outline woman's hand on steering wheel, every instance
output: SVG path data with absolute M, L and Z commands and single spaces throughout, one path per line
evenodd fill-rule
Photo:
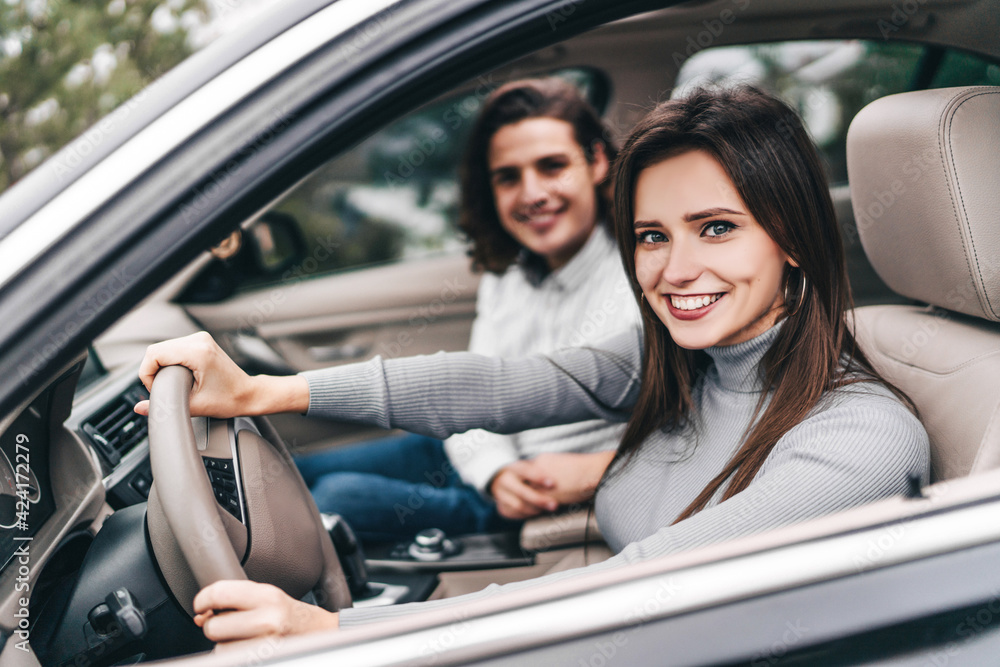
M 201 628 L 208 639 L 217 643 L 231 642 L 268 636 L 302 634 L 324 630 L 336 630 L 339 626 L 339 614 L 293 599 L 276 586 L 248 581 L 226 581 L 217 582 L 202 589 L 194 598 L 195 622 Z
M 170 589 L 189 595 L 192 583 L 203 589 L 193 601 L 177 600 L 196 616 L 211 640 L 226 642 L 268 635 L 300 633 L 337 626 L 337 616 L 331 613 L 352 603 L 338 557 L 308 491 L 280 438 L 270 443 L 252 425 L 238 431 L 233 423 L 222 424 L 231 441 L 205 443 L 208 451 L 215 445 L 215 456 L 238 452 L 232 459 L 235 473 L 243 480 L 245 506 L 241 522 L 219 523 L 229 513 L 220 508 L 208 478 L 189 417 L 190 413 L 230 415 L 272 408 L 273 401 L 255 400 L 245 385 L 256 382 L 237 367 L 205 333 L 151 347 L 143 362 L 143 380 L 150 383 L 149 428 L 150 461 L 154 479 L 150 495 L 148 528 L 156 556 L 181 566 L 163 569 L 173 577 Z M 257 549 L 246 558 L 258 578 L 280 584 L 282 588 L 249 582 L 241 560 L 249 534 L 259 539 Z M 317 592 L 318 607 L 295 600 L 310 591 Z M 308 398 L 308 386 L 301 377 L 286 379 L 301 383 Z M 274 391 L 274 383 L 266 383 L 255 390 Z M 285 565 L 291 557 L 299 561 L 293 569 Z M 197 400 L 201 401 L 196 409 L 188 409 Z M 286 378 L 271 378 L 277 384 Z
M 164 366 L 183 365 L 194 373 L 194 384 L 190 399 L 191 415 L 225 418 L 271 414 L 278 412 L 306 412 L 309 403 L 308 385 L 305 379 L 298 376 L 279 377 L 262 375 L 249 376 L 225 353 L 208 333 L 201 332 L 184 337 L 170 340 L 149 346 L 139 369 L 140 379 L 148 391 L 157 372 Z M 137 413 L 148 415 L 149 401 L 141 401 L 134 406 Z

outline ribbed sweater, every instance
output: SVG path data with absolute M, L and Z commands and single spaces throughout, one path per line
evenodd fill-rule
M 780 329 L 780 324 L 748 342 L 705 350 L 713 362 L 693 388 L 695 411 L 688 426 L 679 431 L 659 431 L 648 437 L 628 464 L 614 471 L 595 499 L 595 512 L 604 538 L 617 555 L 596 565 L 500 587 L 507 591 L 597 570 L 612 568 L 801 521 L 906 492 L 910 475 L 927 482 L 929 474 L 929 442 L 922 424 L 887 388 L 872 382 L 856 383 L 828 392 L 808 417 L 780 438 L 748 489 L 720 503 L 721 490 L 700 513 L 673 526 L 673 522 L 740 447 L 762 391 L 761 360 Z M 310 385 L 310 415 L 409 430 L 441 438 L 485 424 L 502 433 L 587 419 L 626 420 L 639 392 L 641 338 L 632 331 L 604 342 L 599 348 L 578 348 L 515 360 L 484 357 L 468 353 L 449 353 L 395 360 L 374 359 L 361 364 L 303 373 Z M 341 626 L 393 617 L 470 598 L 466 597 L 376 609 L 349 609 L 341 612 Z

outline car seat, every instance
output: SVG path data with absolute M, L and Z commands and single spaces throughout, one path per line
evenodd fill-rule
M 859 344 L 879 371 L 914 401 L 931 441 L 932 481 L 941 481 L 1000 467 L 1000 185 L 997 180 L 1000 151 L 1000 88 L 980 86 L 917 91 L 883 97 L 863 108 L 852 122 L 847 139 L 848 171 L 855 217 L 863 247 L 878 275 L 898 294 L 925 303 L 927 307 L 899 305 L 866 306 L 853 311 Z

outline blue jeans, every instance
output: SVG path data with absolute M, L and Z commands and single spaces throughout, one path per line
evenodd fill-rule
M 483 497 L 474 487 L 464 484 L 448 459 L 442 441 L 419 435 L 407 434 L 335 449 L 295 458 L 295 462 L 310 489 L 320 511 L 336 513 L 344 517 L 361 541 L 392 541 L 410 538 L 422 529 L 436 527 L 452 535 L 512 530 L 521 524 L 499 516 L 494 502 Z

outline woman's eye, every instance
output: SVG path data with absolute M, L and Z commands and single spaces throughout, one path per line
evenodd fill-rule
M 639 244 L 649 244 L 658 243 L 666 241 L 665 235 L 657 231 L 645 231 L 636 236 Z
M 703 230 L 703 234 L 710 237 L 719 237 L 724 235 L 736 227 L 734 224 L 726 221 L 716 221 L 708 224 Z

